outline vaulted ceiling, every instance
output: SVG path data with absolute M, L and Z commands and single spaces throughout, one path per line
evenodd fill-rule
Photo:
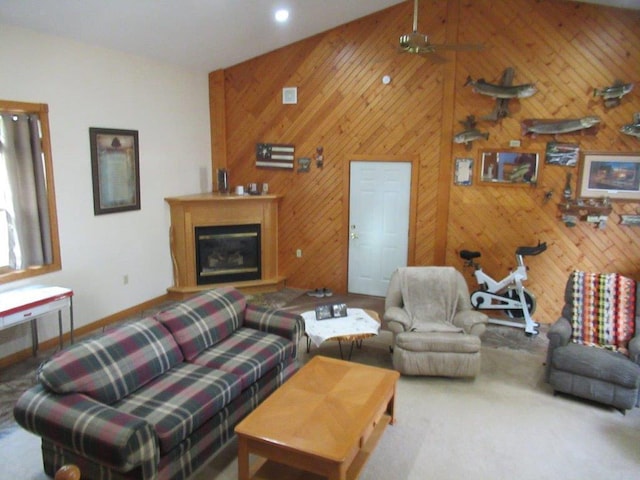
M 74 39 L 81 42 L 147 57 L 182 66 L 189 69 L 207 72 L 233 65 L 275 49 L 402 2 L 398 0 L 184 0 L 177 1 L 169 0 L 1 0 L 0 5 L 0 23 L 31 29 L 45 33 Z M 639 0 L 584 0 L 590 3 L 600 3 L 626 8 L 640 8 Z M 290 12 L 289 23 L 279 24 L 272 18 L 278 8 L 287 8 Z M 425 15 L 429 4 L 423 1 L 421 7 Z

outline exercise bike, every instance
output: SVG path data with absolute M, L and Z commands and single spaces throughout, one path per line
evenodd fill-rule
M 509 318 L 516 319 L 524 318 L 524 322 L 489 318 L 489 322 L 492 323 L 520 328 L 524 328 L 527 335 L 538 335 L 539 323 L 534 321 L 531 316 L 534 312 L 536 307 L 536 297 L 521 284 L 527 279 L 527 268 L 524 263 L 524 257 L 537 255 L 545 251 L 547 247 L 546 242 L 540 243 L 536 246 L 523 246 L 517 247 L 515 254 L 517 262 L 517 267 L 501 280 L 497 281 L 484 272 L 479 264 L 473 260 L 481 257 L 481 253 L 477 251 L 462 250 L 459 255 L 465 261 L 464 265 L 474 267 L 474 275 L 480 288 L 470 294 L 470 299 L 473 309 L 492 310 L 502 310 Z

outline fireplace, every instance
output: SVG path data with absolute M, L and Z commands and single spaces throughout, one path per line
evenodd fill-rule
M 271 292 L 284 288 L 286 277 L 278 274 L 278 204 L 281 197 L 273 194 L 244 196 L 214 193 L 205 193 L 165 199 L 170 206 L 171 216 L 170 243 L 174 285 L 168 288 L 168 296 L 173 300 L 184 300 L 195 293 L 212 288 L 212 283 L 200 283 L 197 256 L 206 256 L 198 252 L 199 247 L 196 241 L 196 229 L 214 227 L 260 225 L 260 233 L 256 241 L 261 247 L 257 261 L 259 272 L 252 275 L 254 280 L 237 280 L 225 281 L 218 275 L 212 275 L 206 263 L 206 281 L 215 282 L 215 286 L 228 285 L 233 286 L 247 293 Z
M 197 284 L 202 285 L 261 279 L 261 224 L 249 224 L 245 225 L 226 225 L 195 227 L 195 240 Z

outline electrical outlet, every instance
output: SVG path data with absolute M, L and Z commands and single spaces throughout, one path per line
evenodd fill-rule
M 296 256 L 297 258 L 301 258 L 302 256 L 302 251 L 301 249 L 297 249 L 296 252 Z
M 129 275 L 127 274 L 126 273 L 123 277 L 123 283 L 124 285 L 128 285 L 129 281 Z

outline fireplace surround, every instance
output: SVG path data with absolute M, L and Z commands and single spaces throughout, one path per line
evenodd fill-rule
M 174 285 L 168 288 L 169 297 L 176 299 L 182 299 L 199 291 L 223 285 L 232 285 L 248 293 L 275 291 L 284 287 L 285 278 L 278 274 L 277 258 L 278 252 L 278 204 L 281 196 L 274 195 L 241 196 L 230 194 L 210 193 L 168 198 L 164 199 L 170 206 L 171 220 L 170 239 L 174 281 Z M 244 276 L 199 280 L 198 255 L 196 237 L 196 232 L 203 228 L 216 227 L 247 229 L 249 225 L 259 226 L 259 274 L 251 278 Z M 212 258 L 210 264 L 208 258 L 206 265 L 213 264 L 217 262 Z M 230 263 L 241 262 L 237 256 Z

